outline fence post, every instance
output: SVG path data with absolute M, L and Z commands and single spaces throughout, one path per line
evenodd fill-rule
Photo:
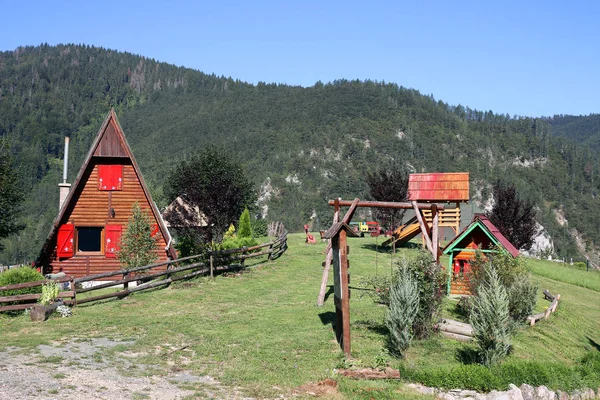
M 74 307 L 76 304 L 76 290 L 75 285 L 74 278 L 75 277 L 71 276 L 69 281 L 70 287 L 72 291 L 72 305 L 70 306 Z
M 269 250 L 268 261 L 271 261 L 272 260 L 272 256 L 273 250 L 274 241 L 271 241 L 271 243 L 269 247 Z
M 214 278 L 213 260 L 213 254 L 211 250 L 209 259 L 210 263 L 210 277 L 213 278 Z
M 242 249 L 242 256 L 246 255 L 247 249 L 249 247 L 245 246 Z M 242 258 L 241 261 L 241 267 L 244 268 L 245 262 L 245 258 Z

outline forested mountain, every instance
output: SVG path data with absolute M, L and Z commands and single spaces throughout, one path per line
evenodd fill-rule
M 399 163 L 416 172 L 470 171 L 472 198 L 485 200 L 489 194 L 489 183 L 500 177 L 515 184 L 522 195 L 534 200 L 538 208 L 538 219 L 554 238 L 557 256 L 578 256 L 574 233 L 589 250 L 600 243 L 599 162 L 586 145 L 552 133 L 556 126 L 553 120 L 502 115 L 450 105 L 392 83 L 342 80 L 305 87 L 260 83 L 256 85 L 161 63 L 141 56 L 82 45 L 41 46 L 0 53 L 0 136 L 8 140 L 28 194 L 23 213 L 27 228 L 18 236 L 9 239 L 0 262 L 20 262 L 34 260 L 57 212 L 63 137 L 71 135 L 70 178 L 72 182 L 109 108 L 114 107 L 142 171 L 160 207 L 169 202 L 162 189 L 171 167 L 209 143 L 228 148 L 242 164 L 261 192 L 261 202 L 256 211 L 265 211 L 268 219 L 282 221 L 292 231 L 313 219 L 317 229 L 329 226 L 332 215 L 326 199 L 366 197 L 365 172 L 392 163 Z M 569 225 L 560 226 L 563 216 Z
M 557 115 L 547 119 L 552 128 L 552 133 L 557 136 L 568 138 L 574 141 L 585 145 L 594 150 L 600 150 L 600 114 L 591 114 L 587 116 Z

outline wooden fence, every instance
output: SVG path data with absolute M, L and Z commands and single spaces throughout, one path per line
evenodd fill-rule
M 213 276 L 218 273 L 237 270 L 245 268 L 245 260 L 258 257 L 267 256 L 267 260 L 273 260 L 281 256 L 287 250 L 287 232 L 284 228 L 277 239 L 264 244 L 250 247 L 210 252 L 204 254 L 191 256 L 130 269 L 125 269 L 78 278 L 68 277 L 52 280 L 45 280 L 0 287 L 0 293 L 9 290 L 39 287 L 51 281 L 62 283 L 69 282 L 69 290 L 58 293 L 58 298 L 64 299 L 65 304 L 73 306 L 81 304 L 115 297 L 122 298 L 132 293 L 167 285 L 173 282 L 203 275 Z M 22 310 L 32 307 L 41 295 L 37 293 L 0 297 L 0 311 Z M 76 295 L 122 285 L 124 289 L 113 292 L 78 299 Z M 82 287 L 83 283 L 102 280 L 107 282 L 87 287 Z M 138 285 L 130 288 L 128 284 L 135 281 L 142 282 Z M 34 302 L 24 302 L 30 300 Z

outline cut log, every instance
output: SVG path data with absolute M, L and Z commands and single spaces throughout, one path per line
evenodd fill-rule
M 43 321 L 47 320 L 50 315 L 55 311 L 57 307 L 63 304 L 63 303 L 59 301 L 49 305 L 35 304 L 31 309 L 30 313 L 30 317 L 32 321 Z
M 547 300 L 552 302 L 555 298 L 548 290 L 543 290 L 544 298 Z
M 472 340 L 472 337 L 450 332 L 441 331 L 440 333 L 444 336 L 449 338 L 463 342 L 468 342 Z
M 439 325 L 440 331 L 458 334 L 464 336 L 473 336 L 473 330 L 471 325 L 457 321 L 452 320 L 448 319 L 444 319 Z

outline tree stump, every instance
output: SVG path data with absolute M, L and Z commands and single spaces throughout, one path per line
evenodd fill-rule
M 49 305 L 35 304 L 30 310 L 30 317 L 32 321 L 43 321 L 47 320 L 50 315 L 55 311 L 58 306 L 62 304 L 62 302 L 55 302 Z

